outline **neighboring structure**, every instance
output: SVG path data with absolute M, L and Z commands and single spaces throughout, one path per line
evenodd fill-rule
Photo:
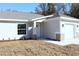
M 64 15 L 57 16 L 51 15 L 47 16 L 37 15 L 39 14 L 34 14 L 23 12 L 9 11 L 0 11 L 0 40 L 6 39 L 4 40 L 13 39 L 18 39 L 22 37 L 22 36 L 26 36 L 24 37 L 29 38 L 35 36 L 38 38 L 49 38 L 53 40 L 53 39 L 58 40 L 70 40 L 79 38 L 79 19 L 78 19 Z

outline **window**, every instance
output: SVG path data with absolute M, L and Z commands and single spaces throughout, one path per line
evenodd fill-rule
M 18 24 L 18 35 L 22 34 L 26 34 L 26 24 Z

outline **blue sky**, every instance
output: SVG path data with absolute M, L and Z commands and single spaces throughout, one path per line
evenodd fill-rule
M 0 3 L 0 9 L 7 10 L 5 9 L 10 9 L 19 11 L 30 12 L 35 10 L 35 6 L 36 7 L 39 5 L 36 3 Z
M 6 10 L 7 9 L 15 10 L 20 11 L 29 12 L 34 11 L 37 6 L 38 8 L 38 3 L 0 3 L 0 9 Z M 70 13 L 68 12 L 70 9 L 71 4 L 66 4 L 66 7 L 65 8 L 67 13 Z M 62 4 L 58 3 L 60 4 L 57 4 L 57 8 L 60 8 Z M 58 12 L 59 12 L 59 11 L 58 10 Z

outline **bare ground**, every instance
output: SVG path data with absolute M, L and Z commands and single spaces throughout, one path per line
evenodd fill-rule
M 39 40 L 20 40 L 16 41 L 0 41 L 0 55 L 3 56 L 66 56 L 64 55 L 69 56 L 79 56 L 79 45 L 75 45 L 73 44 L 65 46 L 60 46 L 55 44 L 49 43 Z

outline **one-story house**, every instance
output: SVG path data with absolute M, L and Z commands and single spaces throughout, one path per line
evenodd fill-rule
M 78 39 L 79 37 L 79 19 L 74 18 L 69 16 L 63 15 L 58 16 L 52 15 L 45 16 L 41 15 L 35 14 L 24 12 L 14 11 L 6 10 L 4 11 L 0 11 L 0 40 L 9 40 L 18 39 L 24 36 L 27 38 L 29 38 L 35 36 L 38 38 L 44 38 L 44 39 L 48 38 L 54 40 L 52 39 L 57 40 L 63 41 L 61 40 L 67 40 Z

